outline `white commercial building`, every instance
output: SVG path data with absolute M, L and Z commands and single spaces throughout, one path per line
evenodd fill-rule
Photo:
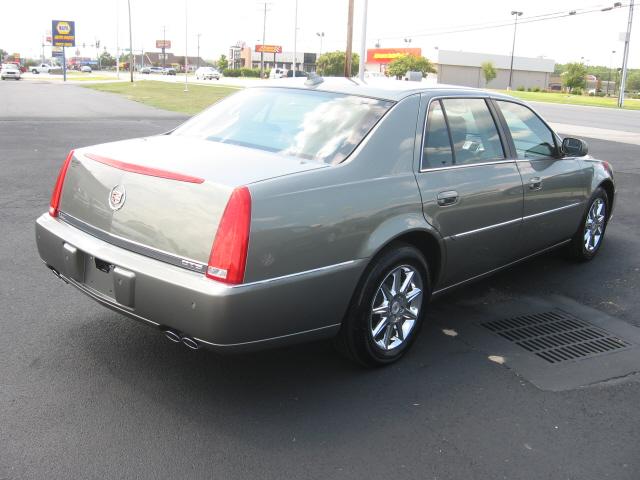
M 438 83 L 483 88 L 506 89 L 509 84 L 509 77 L 511 57 L 507 55 L 501 55 L 458 51 L 438 50 Z M 515 91 L 518 87 L 548 89 L 550 77 L 554 72 L 555 60 L 543 58 L 515 57 L 513 61 L 513 72 L 512 87 Z M 491 62 L 496 70 L 496 78 L 486 83 L 481 64 L 486 62 Z

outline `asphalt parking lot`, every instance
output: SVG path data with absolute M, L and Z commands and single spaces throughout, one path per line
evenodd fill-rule
M 0 82 L 0 332 L 0 479 L 69 478 L 161 478 L 280 479 L 284 478 L 531 479 L 636 479 L 640 477 L 640 382 L 633 372 L 584 387 L 554 390 L 541 389 L 507 366 L 492 361 L 464 335 L 465 316 L 529 296 L 544 300 L 556 295 L 613 317 L 633 330 L 640 326 L 640 216 L 640 146 L 589 139 L 591 154 L 612 161 L 618 188 L 617 209 L 598 259 L 587 264 L 568 263 L 559 252 L 548 254 L 438 299 L 433 306 L 431 321 L 403 361 L 385 369 L 365 371 L 340 358 L 326 342 L 240 356 L 220 356 L 171 344 L 159 333 L 108 311 L 54 277 L 40 262 L 34 240 L 34 219 L 47 210 L 50 193 L 61 163 L 70 148 L 167 131 L 185 117 L 134 104 L 119 97 L 78 87 L 26 82 Z

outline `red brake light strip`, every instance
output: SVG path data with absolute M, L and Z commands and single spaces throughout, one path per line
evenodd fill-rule
M 162 178 L 184 182 L 200 184 L 204 182 L 204 179 L 200 178 L 160 169 L 133 164 L 112 159 L 91 153 L 85 153 L 84 156 L 97 162 L 111 166 L 118 169 L 138 174 Z

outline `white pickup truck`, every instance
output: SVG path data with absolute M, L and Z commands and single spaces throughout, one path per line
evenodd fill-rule
M 49 71 L 54 69 L 57 68 L 51 65 L 42 63 L 42 64 L 35 65 L 31 67 L 30 66 L 30 71 L 34 74 L 45 73 L 49 73 Z

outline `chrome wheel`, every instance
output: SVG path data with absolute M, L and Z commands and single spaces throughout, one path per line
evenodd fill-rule
M 596 198 L 592 204 L 587 215 L 584 228 L 583 243 L 585 250 L 590 253 L 597 249 L 601 241 L 604 231 L 606 219 L 606 204 L 602 198 Z
M 378 288 L 372 304 L 369 323 L 371 336 L 376 345 L 384 350 L 390 350 L 398 347 L 404 343 L 410 335 L 419 317 L 422 304 L 423 283 L 419 271 L 412 266 L 404 265 L 393 269 L 385 278 Z

